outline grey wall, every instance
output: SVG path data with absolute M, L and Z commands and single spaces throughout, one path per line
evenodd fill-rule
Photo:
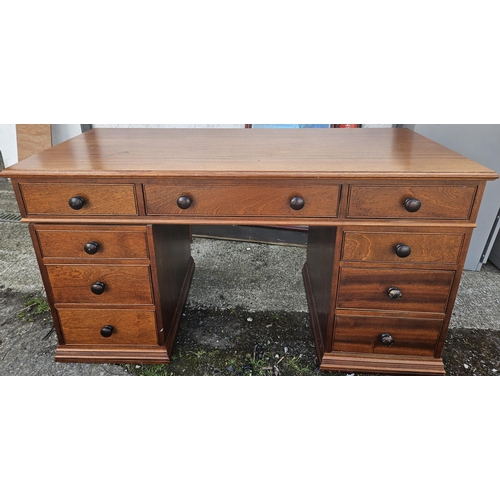
M 500 174 L 500 125 L 418 125 L 410 126 L 417 132 L 495 171 Z M 481 258 L 496 219 L 500 206 L 500 179 L 487 183 L 482 203 L 477 220 L 477 227 L 474 231 L 464 269 L 473 270 L 480 270 L 482 264 Z
M 52 146 L 54 146 L 78 135 L 81 133 L 81 125 L 77 124 L 52 124 L 51 126 Z

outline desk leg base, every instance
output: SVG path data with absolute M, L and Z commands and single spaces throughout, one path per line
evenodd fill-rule
M 358 372 L 365 373 L 404 374 L 415 375 L 419 374 L 438 375 L 445 375 L 444 365 L 441 358 L 413 357 L 401 357 L 356 353 L 332 352 L 325 353 L 321 361 L 320 369 L 326 371 Z
M 320 362 L 325 351 L 323 337 L 316 307 L 308 266 L 306 261 L 302 269 L 303 278 L 305 290 L 309 311 L 311 323 L 311 328 L 313 332 L 314 339 L 317 357 Z
M 182 286 L 180 292 L 176 308 L 174 312 L 170 328 L 169 334 L 165 343 L 168 353 L 172 353 L 173 346 L 179 329 L 180 320 L 189 291 L 195 268 L 194 258 L 190 257 Z
M 320 370 L 325 371 L 333 371 L 367 373 L 394 374 L 414 374 L 445 375 L 444 365 L 441 358 L 409 356 L 400 356 L 339 352 L 325 352 L 324 338 L 326 334 L 321 328 L 311 279 L 307 263 L 303 267 L 303 277 L 310 315 L 312 328 Z
M 124 363 L 136 363 L 159 364 L 171 363 L 167 352 L 166 347 L 134 348 L 115 348 L 111 349 L 97 348 L 92 348 L 88 346 L 59 346 L 56 350 L 55 361 L 61 362 L 109 363 L 113 364 Z
M 187 268 L 174 312 L 171 318 L 169 333 L 167 337 L 166 345 L 161 346 L 135 347 L 113 347 L 107 348 L 100 346 L 69 346 L 61 345 L 56 348 L 55 361 L 60 362 L 110 363 L 118 364 L 122 363 L 169 364 L 171 360 L 170 356 L 178 329 L 184 305 L 187 298 L 195 266 L 193 259 L 190 257 L 188 263 Z

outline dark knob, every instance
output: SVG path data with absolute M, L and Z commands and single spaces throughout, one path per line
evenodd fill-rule
M 290 207 L 294 210 L 300 210 L 304 207 L 305 203 L 304 199 L 303 198 L 298 196 L 294 196 L 290 201 Z
M 405 203 L 405 207 L 408 212 L 418 212 L 423 204 L 419 202 L 421 201 L 415 198 L 406 198 Z
M 75 210 L 79 210 L 84 206 L 85 200 L 83 197 L 79 196 L 75 196 L 70 199 L 69 202 L 70 207 Z
M 91 255 L 97 253 L 99 246 L 98 242 L 92 241 L 84 245 L 84 250 L 86 253 Z
M 405 209 L 409 212 L 417 212 L 421 207 L 421 203 L 418 199 L 412 198 L 407 198 L 404 203 L 405 207 Z
M 177 201 L 177 203 L 178 207 L 182 209 L 186 209 L 190 207 L 192 203 L 192 201 L 188 196 L 182 195 L 184 196 L 179 197 Z
M 380 337 L 381 341 L 384 346 L 391 346 L 394 344 L 394 340 L 392 336 L 388 333 L 382 333 Z
M 402 294 L 401 290 L 396 287 L 392 286 L 387 290 L 389 298 L 394 299 L 392 300 L 400 299 L 402 298 Z
M 106 325 L 104 326 L 103 326 L 100 332 L 101 336 L 108 338 L 112 335 L 113 331 L 113 327 L 110 325 Z
M 91 285 L 91 290 L 93 294 L 99 295 L 103 293 L 105 289 L 105 285 L 103 282 L 97 281 Z
M 399 257 L 403 258 L 408 257 L 411 253 L 411 248 L 408 246 L 403 244 L 400 244 L 396 245 L 396 253 Z

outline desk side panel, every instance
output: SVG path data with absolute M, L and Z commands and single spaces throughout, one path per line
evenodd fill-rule
M 314 326 L 314 322 L 313 315 L 316 313 L 323 349 L 327 348 L 327 342 L 329 337 L 328 330 L 330 323 L 329 318 L 331 314 L 331 304 L 335 301 L 332 298 L 332 286 L 334 265 L 336 249 L 336 243 L 337 227 L 309 227 L 307 254 L 307 268 L 309 277 L 311 298 L 309 296 L 309 302 L 311 317 Z M 315 311 L 311 310 L 313 304 Z M 306 283 L 306 292 L 308 288 Z
M 187 296 L 194 267 L 190 245 L 191 240 L 190 225 L 149 225 L 148 230 L 148 235 L 154 254 L 151 260 L 153 285 L 155 292 L 155 299 L 159 329 L 159 338 L 161 343 L 166 345 L 169 356 L 176 336 L 184 303 Z

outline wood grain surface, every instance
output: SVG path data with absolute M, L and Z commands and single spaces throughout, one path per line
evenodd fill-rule
M 29 176 L 34 170 L 40 176 L 56 174 L 61 177 L 96 176 L 107 176 L 124 173 L 155 177 L 159 175 L 184 176 L 208 175 L 212 176 L 241 175 L 251 177 L 270 177 L 277 175 L 287 177 L 303 177 L 372 178 L 383 179 L 388 177 L 460 179 L 458 178 L 493 179 L 497 177 L 496 173 L 408 129 L 400 128 L 386 129 L 126 129 L 93 129 L 6 169 L 1 175 L 9 177 Z
M 21 161 L 45 150 L 51 148 L 52 144 L 51 131 L 51 124 L 17 124 L 16 129 L 18 156 L 18 161 Z

